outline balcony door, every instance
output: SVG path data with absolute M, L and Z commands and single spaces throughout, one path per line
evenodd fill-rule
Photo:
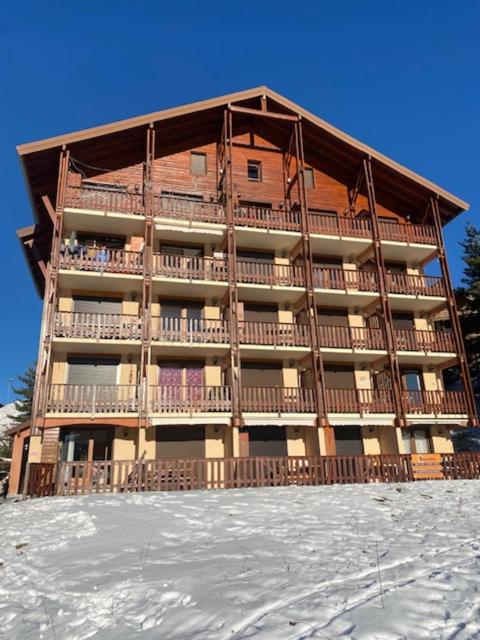
M 429 428 L 414 428 L 412 429 L 402 429 L 402 441 L 403 439 L 404 452 L 408 454 L 413 453 L 421 454 L 424 453 L 430 453 L 432 450 Z
M 112 428 L 89 429 L 80 428 L 76 429 L 63 429 L 61 435 L 61 443 L 60 460 L 69 462 L 78 461 L 110 460 L 112 456 L 113 430 Z
M 336 448 L 336 454 L 340 456 L 360 455 L 364 454 L 363 440 L 360 427 L 352 426 L 336 426 L 334 428 Z
M 122 300 L 117 298 L 101 297 L 77 295 L 72 297 L 74 302 L 73 310 L 77 313 L 100 314 L 114 314 L 118 315 L 121 314 L 122 308 Z
M 160 319 L 162 332 L 167 332 L 169 339 L 176 340 L 187 339 L 192 333 L 200 331 L 202 325 L 203 303 L 164 300 L 160 300 Z
M 421 369 L 403 369 L 401 373 L 403 389 L 405 393 L 410 411 L 417 411 L 422 409 L 423 405 L 422 391 L 423 389 L 423 375 Z
M 200 362 L 166 361 L 160 361 L 158 364 L 158 386 L 171 387 L 171 392 L 177 400 L 198 400 L 201 398 L 204 381 L 204 364 Z
M 281 426 L 259 426 L 255 427 L 247 427 L 246 432 L 248 433 L 249 449 L 249 456 L 254 457 L 275 457 L 279 456 L 283 457 L 288 455 L 286 432 L 286 428 Z

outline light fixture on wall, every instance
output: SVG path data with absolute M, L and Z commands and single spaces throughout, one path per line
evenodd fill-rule
M 215 356 L 212 360 L 213 365 L 217 365 L 218 363 L 218 358 L 216 357 Z
M 130 353 L 127 358 L 127 362 L 128 364 L 132 364 L 133 360 L 133 357 Z
M 288 302 L 287 301 L 284 305 L 284 309 L 288 311 L 290 308 L 290 303 Z
M 217 306 L 218 304 L 218 300 L 217 298 L 213 298 L 212 300 L 212 304 L 213 306 Z
M 286 248 L 282 249 L 281 254 L 282 258 L 286 258 L 288 256 L 288 252 Z
M 123 436 L 125 439 L 128 435 L 128 429 L 126 428 L 124 428 L 122 434 L 123 432 Z
M 289 367 L 292 368 L 294 366 L 295 362 L 294 360 L 289 360 L 288 363 Z
M 135 302 L 137 299 L 137 293 L 134 291 L 132 291 L 130 297 L 131 297 L 131 301 Z

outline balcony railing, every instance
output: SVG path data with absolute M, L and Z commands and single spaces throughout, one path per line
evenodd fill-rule
M 190 413 L 228 412 L 231 410 L 231 388 L 228 386 L 171 386 L 159 385 L 149 387 L 149 399 L 150 411 L 153 413 Z
M 326 395 L 327 411 L 330 413 L 360 413 L 361 415 L 375 413 L 394 413 L 393 393 L 387 389 L 326 389 Z
M 265 207 L 249 206 L 240 206 L 235 209 L 235 224 L 239 226 L 258 227 L 262 228 L 286 231 L 301 231 L 301 226 L 300 215 L 298 211 L 293 211 L 285 209 Z
M 329 325 L 319 325 L 320 341 L 320 346 L 326 348 L 337 348 L 367 350 L 382 350 L 386 348 L 385 334 L 381 329 L 362 327 L 341 326 Z
M 54 335 L 58 338 L 106 339 L 111 340 L 140 340 L 142 336 L 141 325 L 141 319 L 136 316 L 130 315 L 73 312 L 63 312 L 57 311 L 55 315 L 54 324 Z
M 466 414 L 467 412 L 465 392 L 461 391 L 433 391 L 419 390 L 417 391 L 403 391 L 403 397 L 408 413 L 417 414 L 431 414 L 435 415 L 448 414 L 452 415 L 459 414 Z
M 46 409 L 48 413 L 83 413 L 96 414 L 129 413 L 138 412 L 138 387 L 134 385 L 90 385 L 68 384 L 51 384 L 50 391 Z
M 243 283 L 262 284 L 286 286 L 304 286 L 304 275 L 302 266 L 285 264 L 287 265 L 260 262 L 239 260 L 237 263 L 237 281 Z
M 433 226 L 428 225 L 410 224 L 390 223 L 379 221 L 379 231 L 381 239 L 409 243 L 415 243 L 435 245 L 437 244 L 435 229 Z
M 389 293 L 429 296 L 445 297 L 445 291 L 443 278 L 434 276 L 415 275 L 405 274 L 398 274 L 386 273 L 387 289 Z
M 66 198 L 65 207 L 123 213 L 135 215 L 140 215 L 144 213 L 144 203 L 143 194 L 137 190 L 133 191 L 113 184 L 111 186 L 103 185 L 83 184 L 80 186 L 68 185 L 66 192 Z
M 312 413 L 316 411 L 314 397 L 314 390 L 309 388 L 283 387 L 243 387 L 241 393 L 242 410 L 248 412 L 271 413 Z
M 349 270 L 340 268 L 327 268 L 313 266 L 313 272 L 314 286 L 322 289 L 343 290 L 353 290 L 374 292 L 378 291 L 378 281 L 376 273 L 372 271 Z
M 169 317 L 152 318 L 152 340 L 159 340 L 177 343 L 199 343 L 203 344 L 214 343 L 225 343 L 229 342 L 228 322 L 220 319 L 196 319 Z
M 310 335 L 309 326 L 305 324 L 283 323 L 251 321 L 241 321 L 239 324 L 239 335 L 240 343 L 254 345 L 293 346 L 310 346 Z
M 153 257 L 153 273 L 159 276 L 197 280 L 201 280 L 226 281 L 228 278 L 227 263 L 224 259 L 206 257 L 169 255 L 156 253 Z
M 120 250 L 106 250 L 105 254 L 97 250 L 93 253 L 90 249 L 75 255 L 72 255 L 66 252 L 60 256 L 59 267 L 63 269 L 97 272 L 140 274 L 143 272 L 143 254 L 139 252 L 135 252 Z
M 413 330 L 407 330 L 397 329 L 395 332 L 396 347 L 397 351 L 411 351 L 434 352 L 454 353 L 456 350 L 454 338 L 452 332 L 445 331 Z
M 326 235 L 345 236 L 361 238 L 371 238 L 372 234 L 370 221 L 366 218 L 344 217 L 328 215 L 314 212 L 309 212 L 309 224 L 310 232 Z
M 225 216 L 223 207 L 217 203 L 183 197 L 164 195 L 154 195 L 154 215 L 158 217 L 170 218 L 183 221 L 194 222 L 225 223 Z

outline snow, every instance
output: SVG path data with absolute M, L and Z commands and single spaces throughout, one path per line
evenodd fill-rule
M 202 492 L 177 492 L 39 499 L 0 506 L 0 638 L 11 640 L 83 640 L 89 638 L 108 640 L 247 640 L 353 639 L 370 640 L 472 640 L 480 638 L 480 481 L 438 481 L 407 484 L 271 488 Z

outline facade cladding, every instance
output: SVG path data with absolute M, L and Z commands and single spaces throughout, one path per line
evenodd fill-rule
M 36 219 L 35 226 L 18 232 L 44 306 L 30 442 L 31 462 L 261 456 L 395 454 L 452 451 L 451 429 L 477 424 L 442 238 L 442 226 L 468 206 L 462 201 L 337 130 L 265 87 L 19 147 Z M 461 388 L 446 389 L 444 371 L 455 366 L 460 371 Z M 427 275 L 435 261 L 442 276 Z

